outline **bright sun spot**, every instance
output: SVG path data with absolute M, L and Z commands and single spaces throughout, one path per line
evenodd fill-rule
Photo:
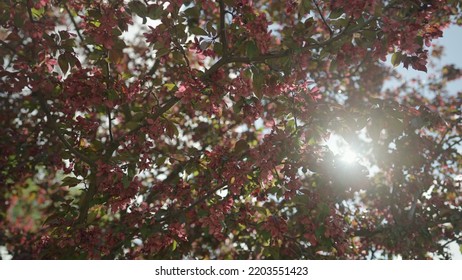
M 332 151 L 334 155 L 338 156 L 342 161 L 348 164 L 350 164 L 354 163 L 358 161 L 358 155 L 342 137 L 334 134 L 332 134 L 326 144 L 327 144 L 328 148 Z
M 344 146 L 340 151 L 341 160 L 347 163 L 353 163 L 357 161 L 358 157 L 357 153 L 349 147 L 348 146 Z

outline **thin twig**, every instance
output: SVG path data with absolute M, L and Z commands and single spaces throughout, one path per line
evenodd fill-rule
M 332 37 L 333 33 L 332 29 L 331 28 L 327 22 L 318 4 L 316 0 L 313 0 L 313 2 L 317 9 L 323 22 L 328 29 L 329 33 L 330 33 L 330 37 Z
M 6 42 L 2 40 L 0 40 L 0 43 L 8 49 L 14 54 L 21 57 L 25 58 L 25 56 L 18 53 L 17 50 L 10 45 Z
M 29 3 L 29 1 L 27 5 L 27 10 L 29 18 L 29 20 L 33 23 L 37 22 L 33 19 L 33 17 Z
M 145 121 L 141 123 L 138 126 L 122 135 L 116 139 L 115 140 L 112 145 L 108 148 L 105 154 L 105 158 L 109 158 L 112 154 L 117 148 L 119 144 L 119 142 L 124 140 L 123 139 L 127 136 L 136 133 L 140 130 L 148 125 Z M 180 99 L 176 97 L 171 97 L 168 101 L 153 114 L 150 119 L 155 120 L 161 116 L 175 105 Z
M 205 72 L 201 77 L 202 82 L 209 79 L 211 75 L 224 65 L 232 63 L 260 63 L 269 60 L 283 58 L 292 55 L 296 50 L 291 49 L 281 51 L 268 53 L 251 58 L 247 57 L 223 57 L 208 69 Z M 342 33 L 323 42 L 308 45 L 298 50 L 302 52 L 328 45 L 342 38 L 359 30 L 374 20 L 375 20 L 375 16 L 361 24 L 349 30 L 345 29 Z M 175 105 L 180 99 L 176 97 L 172 97 L 150 118 L 155 120 L 166 112 Z M 120 137 L 116 140 L 116 144 L 107 151 L 111 155 L 117 148 L 117 143 L 125 137 L 139 131 L 139 130 L 148 124 L 143 123 Z
M 223 48 L 223 57 L 227 57 L 228 53 L 228 47 L 226 35 L 225 24 L 225 18 L 226 14 L 225 5 L 223 0 L 219 0 L 220 12 L 220 27 L 219 25 L 220 33 L 220 38 Z
M 44 111 L 47 118 L 47 121 L 50 127 L 52 128 L 56 135 L 68 150 L 80 159 L 91 166 L 93 166 L 94 162 L 91 158 L 84 154 L 80 151 L 75 148 L 66 140 L 64 136 L 59 130 L 56 123 L 57 123 L 56 119 L 51 113 L 45 100 L 38 91 L 37 92 L 32 94 L 37 98 L 42 109 Z
M 108 122 L 108 126 L 110 141 L 113 142 L 114 142 L 114 140 L 112 130 L 112 123 L 111 112 L 109 108 L 107 108 Z
M 192 209 L 199 204 L 204 201 L 211 196 L 216 192 L 221 189 L 227 186 L 228 185 L 221 185 L 212 189 L 204 195 L 199 198 L 187 207 L 181 209 L 177 211 L 169 213 L 169 215 L 166 215 L 156 220 L 156 222 L 162 222 L 167 220 L 173 217 L 177 217 L 179 215 L 183 213 L 185 213 Z
M 78 36 L 80 39 L 83 46 L 88 53 L 91 53 L 91 51 L 89 47 L 85 44 L 84 43 L 84 39 L 82 35 L 79 27 L 72 14 L 72 13 L 66 4 L 65 3 L 64 7 L 70 18 L 73 24 Z
M 79 216 L 78 216 L 76 224 L 79 225 L 85 225 L 87 221 L 89 211 L 91 202 L 96 194 L 98 184 L 96 174 L 96 168 L 93 166 L 91 169 L 90 179 L 89 186 L 85 193 L 84 192 L 83 197 L 80 202 L 79 211 Z

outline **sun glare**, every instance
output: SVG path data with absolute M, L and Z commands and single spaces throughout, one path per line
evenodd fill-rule
M 340 152 L 341 159 L 343 162 L 351 164 L 357 161 L 358 157 L 357 153 L 349 147 L 347 146 L 346 146 L 342 148 Z
M 326 144 L 327 144 L 328 148 L 346 164 L 350 164 L 354 163 L 358 161 L 358 155 L 342 137 L 334 134 L 332 134 Z

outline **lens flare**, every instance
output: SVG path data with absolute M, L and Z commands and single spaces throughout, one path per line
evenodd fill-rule
M 358 159 L 358 154 L 352 149 L 348 146 L 345 146 L 340 149 L 340 157 L 343 162 L 351 164 L 352 163 L 356 162 Z
M 327 144 L 328 148 L 332 151 L 334 155 L 341 159 L 341 161 L 347 164 L 352 164 L 357 162 L 359 156 L 357 152 L 352 148 L 350 146 L 342 137 L 338 135 L 332 134 L 326 144 Z

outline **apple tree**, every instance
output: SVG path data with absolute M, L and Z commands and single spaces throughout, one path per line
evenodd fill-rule
M 462 3 L 457 0 L 209 0 L 105 1 L 69 0 L 9 0 L 0 2 L 0 244 L 14 259 L 280 259 L 451 258 L 450 244 L 462 244 L 462 194 L 457 175 L 461 173 L 461 95 L 448 92 L 447 83 L 462 76 L 456 65 L 445 65 L 426 81 L 401 82 L 392 65 L 426 72 L 429 58 L 441 56 L 441 49 L 430 47 L 450 24 L 462 24 Z M 390 79 L 396 82 L 383 86 Z

